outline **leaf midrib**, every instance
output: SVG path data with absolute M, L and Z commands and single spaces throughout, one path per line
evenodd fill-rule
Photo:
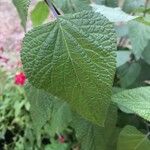
M 61 25 L 61 23 L 59 23 L 60 29 L 62 33 L 62 37 L 64 40 L 66 48 L 67 53 L 69 57 L 71 63 L 73 67 L 73 69 L 77 78 L 79 84 L 82 90 L 82 87 L 79 77 L 75 68 L 73 60 L 71 56 L 71 54 L 68 47 L 67 41 L 64 35 L 64 31 Z

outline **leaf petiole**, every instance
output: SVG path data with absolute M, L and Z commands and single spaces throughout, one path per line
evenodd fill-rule
M 59 11 L 58 11 L 51 1 L 52 0 L 45 0 L 45 1 L 51 10 L 52 12 L 54 17 L 57 18 L 58 16 L 59 15 L 60 15 Z

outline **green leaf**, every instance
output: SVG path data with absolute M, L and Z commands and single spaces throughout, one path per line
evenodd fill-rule
M 61 144 L 63 143 L 59 143 L 55 141 L 51 144 L 50 145 L 46 145 L 45 147 L 45 150 L 70 150 L 70 149 L 68 145 L 68 144 L 65 143 Z
M 136 18 L 138 17 L 136 16 L 132 16 L 128 14 L 127 14 L 120 9 L 122 8 L 116 7 L 118 8 L 113 8 L 107 7 L 103 5 L 99 5 L 92 3 L 94 4 L 91 4 L 92 7 L 94 11 L 99 13 L 103 15 L 107 18 L 112 22 L 127 22 Z
M 119 79 L 119 84 L 120 82 L 121 87 L 125 88 L 129 87 L 135 82 L 139 75 L 141 71 L 141 67 L 139 63 L 135 62 L 131 63 L 130 62 L 126 62 L 125 64 L 119 67 L 117 71 L 117 75 Z
M 135 55 L 137 58 L 141 57 L 141 55 L 145 48 L 147 46 L 150 39 L 150 26 L 147 25 L 141 22 L 135 21 L 131 21 L 131 23 L 130 21 L 128 25 L 129 27 L 129 37 L 131 41 L 132 47 L 132 51 Z
M 120 50 L 121 51 L 117 51 L 117 67 L 121 66 L 122 65 L 128 61 L 130 60 L 130 56 L 131 52 L 130 51 Z
M 150 142 L 148 138 L 148 135 L 145 135 L 136 129 L 135 127 L 131 126 L 126 126 L 121 132 L 119 136 L 118 144 L 117 145 L 117 150 L 149 150 L 150 148 Z
M 42 90 L 37 89 L 34 87 L 28 84 L 26 87 L 26 89 L 27 97 L 30 102 L 31 107 L 30 110 L 33 123 L 34 128 L 37 133 L 39 132 L 41 128 L 45 125 L 47 121 L 51 119 L 53 107 L 53 99 L 49 94 Z
M 134 113 L 147 120 L 150 121 L 150 87 L 139 87 L 141 88 L 137 88 L 129 90 L 125 90 L 122 92 L 120 92 L 112 96 L 112 98 L 113 102 L 117 103 L 118 107 L 122 108 L 122 107 L 128 112 L 126 113 L 132 113 L 130 112 Z M 128 111 L 129 109 L 129 112 Z
M 49 13 L 49 9 L 47 5 L 44 1 L 40 1 L 40 3 L 39 1 L 33 10 L 32 10 L 31 14 L 31 18 L 33 26 L 37 26 L 42 24 L 48 17 Z
M 90 0 L 60 0 L 62 1 L 58 0 L 54 0 L 54 5 L 55 3 L 56 7 L 60 8 L 64 13 L 72 13 L 84 10 L 88 10 L 87 9 L 89 10 L 90 8 L 89 3 L 90 5 Z
M 36 88 L 28 84 L 26 87 L 26 89 L 27 97 L 30 102 L 31 107 L 30 110 L 34 128 L 37 134 L 41 133 L 40 131 L 43 126 L 46 126 L 46 128 L 50 134 L 54 136 L 56 134 L 54 133 L 59 133 L 66 129 L 69 124 L 72 120 L 72 113 L 67 103 L 62 101 L 61 101 L 55 97 L 54 97 L 42 90 Z M 47 124 L 45 123 L 50 122 Z
M 145 61 L 149 64 L 150 64 L 150 40 L 148 44 L 149 45 L 147 45 L 142 54 L 143 57 Z
M 93 0 L 92 2 L 96 3 L 97 4 L 105 5 L 111 7 L 117 7 L 118 3 L 118 1 L 116 0 Z
M 30 2 L 30 0 L 12 0 L 12 1 L 15 6 L 17 10 L 21 20 L 21 24 L 23 27 L 26 32 L 26 25 L 28 13 L 28 9 Z
M 74 118 L 71 125 L 75 130 L 77 139 L 80 144 L 81 150 L 108 150 L 110 146 L 110 149 L 113 150 L 114 145 L 112 145 L 112 141 L 115 137 L 113 136 L 115 128 L 116 128 L 117 114 L 117 110 L 115 106 L 111 105 L 110 110 L 109 108 L 108 116 L 105 123 L 105 127 L 100 127 L 93 124 L 80 117 L 81 116 L 74 115 Z
M 55 136 L 56 133 L 62 133 L 66 128 L 67 130 L 67 128 L 72 120 L 72 113 L 70 109 L 68 104 L 65 102 L 55 101 L 53 108 L 52 116 L 49 124 L 46 126 L 47 132 L 49 132 L 51 136 Z
M 38 88 L 41 88 L 49 92 L 53 95 L 59 98 L 68 101 L 71 107 L 84 117 L 93 122 L 100 125 L 104 125 L 105 118 L 110 102 L 112 87 L 113 79 L 115 71 L 115 61 L 116 39 L 116 35 L 112 24 L 104 17 L 99 14 L 89 11 L 82 11 L 84 12 L 68 15 L 60 16 L 57 20 L 53 22 L 36 28 L 30 31 L 26 36 L 23 43 L 23 47 L 21 56 L 24 67 L 24 69 L 31 84 Z
M 105 0 L 105 5 L 109 7 L 117 7 L 118 5 L 118 0 Z
M 127 24 L 122 24 L 120 25 L 121 24 L 115 26 L 115 27 L 117 34 L 118 37 L 123 37 L 127 38 L 128 36 L 128 28 Z
M 124 11 L 128 13 L 130 13 L 138 10 L 139 9 L 144 8 L 145 4 L 145 0 L 125 0 L 124 4 L 123 5 L 123 9 L 122 7 L 123 11 Z
M 98 4 L 105 5 L 105 0 L 93 0 L 94 3 Z

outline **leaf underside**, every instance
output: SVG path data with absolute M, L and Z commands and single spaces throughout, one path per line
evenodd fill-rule
M 112 98 L 112 100 L 116 103 L 117 103 L 120 108 L 123 108 L 128 111 L 127 112 L 127 114 L 129 109 L 129 113 L 133 112 L 134 113 L 149 121 L 150 121 L 150 87 L 140 87 L 142 88 L 137 88 L 129 90 L 126 90 L 122 92 L 118 92 L 120 93 L 114 95 Z

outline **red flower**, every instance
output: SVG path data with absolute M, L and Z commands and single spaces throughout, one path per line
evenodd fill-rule
M 15 77 L 15 84 L 17 85 L 21 85 L 21 86 L 25 84 L 26 78 L 25 74 L 22 72 L 20 72 L 16 74 Z
M 58 141 L 61 143 L 64 143 L 65 141 L 65 137 L 61 135 L 58 137 Z

